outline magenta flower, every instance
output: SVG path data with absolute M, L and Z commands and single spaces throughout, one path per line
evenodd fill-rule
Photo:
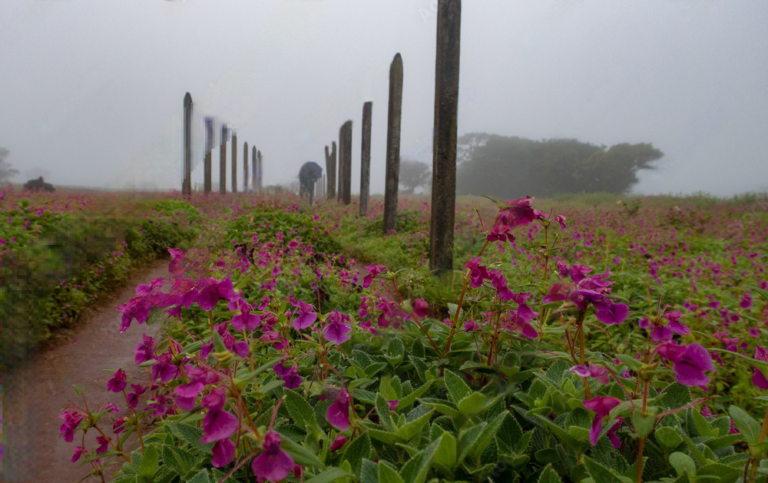
M 284 382 L 284 387 L 290 389 L 294 389 L 298 388 L 303 381 L 303 379 L 299 374 L 298 368 L 296 365 L 286 368 L 281 361 L 281 363 L 275 365 L 273 368 L 276 374 L 281 377 Z
M 513 300 L 515 298 L 515 294 L 509 289 L 506 278 L 505 278 L 500 270 L 491 270 L 489 273 L 490 277 L 489 277 L 494 287 L 497 291 L 500 300 L 505 301 Z
M 178 249 L 171 248 L 167 249 L 171 256 L 171 260 L 168 268 L 169 272 L 173 275 L 179 275 L 183 273 L 182 263 L 186 254 L 184 251 Z
M 251 314 L 252 307 L 246 303 L 241 303 L 240 307 L 241 313 L 233 317 L 231 324 L 234 329 L 239 332 L 243 331 L 244 329 L 250 331 L 254 330 L 260 326 L 262 320 L 260 316 L 256 314 Z
M 286 453 L 280 449 L 281 441 L 280 435 L 273 431 L 271 431 L 265 435 L 263 446 L 265 450 L 252 460 L 251 467 L 257 478 L 261 481 L 278 482 L 286 478 L 294 469 L 294 460 Z
M 567 229 L 566 228 L 566 224 L 565 223 L 566 217 L 561 215 L 560 215 L 555 218 L 555 221 L 559 223 L 563 230 Z
M 203 288 L 198 295 L 196 300 L 199 306 L 204 310 L 209 311 L 213 309 L 220 300 L 229 300 L 236 297 L 231 279 L 228 276 L 218 283 L 215 279 L 208 279 L 205 283 Z
M 591 377 L 597 379 L 601 384 L 607 385 L 610 383 L 609 372 L 605 367 L 594 364 L 590 362 L 588 366 L 580 365 L 573 366 L 569 370 L 582 377 Z
M 623 418 L 617 418 L 617 422 L 607 431 L 606 435 L 613 446 L 617 450 L 619 450 L 621 446 L 621 442 L 619 438 L 616 434 L 620 428 L 625 422 Z
M 106 438 L 102 436 L 97 436 L 97 442 L 99 443 L 99 447 L 96 449 L 96 453 L 99 454 L 104 453 L 108 450 L 109 446 L 110 438 Z
M 748 291 L 743 294 L 743 297 L 739 305 L 741 308 L 748 309 L 752 306 L 752 299 L 751 292 Z
M 331 445 L 330 450 L 332 452 L 334 452 L 343 447 L 347 442 L 348 441 L 346 437 L 342 435 L 338 435 L 334 440 Z
M 502 242 L 507 241 L 512 242 L 516 239 L 514 237 L 510 232 L 511 228 L 507 226 L 497 224 L 492 227 L 487 236 L 487 239 L 489 242 L 498 241 Z
M 602 322 L 607 325 L 617 325 L 624 321 L 629 316 L 629 307 L 623 303 L 614 303 L 605 297 L 604 301 L 595 304 L 596 308 L 596 317 Z
M 202 399 L 202 404 L 208 411 L 203 421 L 202 427 L 204 434 L 200 441 L 202 443 L 208 443 L 221 440 L 229 437 L 236 432 L 239 424 L 237 417 L 223 409 L 224 404 L 226 400 L 225 389 L 222 387 L 218 387 Z
M 134 392 L 129 393 L 127 398 L 128 402 L 128 406 L 133 409 L 137 408 L 138 402 L 138 397 L 145 393 L 147 389 L 141 385 L 137 385 L 131 384 L 131 388 L 132 388 Z
M 114 421 L 112 430 L 114 434 L 118 434 L 123 431 L 125 430 L 125 418 L 121 417 Z
M 327 324 L 323 330 L 323 336 L 329 341 L 337 344 L 341 344 L 350 339 L 350 333 L 352 329 L 349 323 L 350 317 L 337 311 L 332 311 L 327 318 Z
M 149 317 L 149 311 L 152 306 L 152 301 L 147 297 L 136 297 L 116 308 L 122 313 L 120 333 L 124 333 L 130 326 L 133 319 L 135 318 L 139 324 L 145 323 Z
M 296 307 L 300 310 L 300 314 L 293 322 L 293 326 L 295 330 L 300 331 L 310 326 L 315 322 L 317 318 L 317 314 L 312 310 L 314 310 L 313 306 L 302 301 L 298 301 L 293 303 L 294 307 Z
M 65 412 L 59 415 L 59 418 L 63 419 L 64 421 L 60 428 L 60 433 L 63 439 L 67 442 L 73 442 L 74 432 L 82 420 L 82 415 L 77 411 L 68 411 L 70 412 Z
M 134 351 L 135 357 L 135 362 L 137 365 L 152 359 L 154 358 L 154 352 L 155 344 L 153 338 L 143 333 L 143 342 L 138 345 Z
M 382 265 L 370 265 L 365 268 L 368 272 L 368 275 L 365 276 L 363 282 L 363 288 L 369 288 L 372 283 L 373 279 L 381 273 L 387 270 L 386 266 Z
M 326 418 L 331 425 L 342 431 L 347 429 L 350 424 L 349 414 L 350 404 L 350 396 L 344 388 L 335 391 L 335 400 L 328 409 L 326 414 Z
M 761 389 L 768 389 L 768 381 L 762 371 L 757 367 L 753 365 L 754 374 L 752 380 L 757 387 Z M 759 345 L 755 347 L 754 358 L 758 360 L 768 362 L 768 350 L 767 350 Z
M 79 460 L 83 453 L 85 448 L 80 446 L 75 446 L 75 451 L 71 459 L 71 463 L 73 463 Z
M 531 339 L 538 337 L 538 333 L 531 324 L 531 321 L 538 316 L 528 305 L 521 303 L 518 307 L 517 311 L 511 310 L 509 311 L 513 329 L 518 331 L 525 337 Z
M 486 267 L 480 264 L 481 258 L 479 257 L 474 257 L 465 263 L 464 267 L 470 269 L 470 287 L 477 288 L 482 286 L 484 280 L 490 278 Z
M 126 379 L 127 377 L 125 372 L 122 369 L 118 369 L 114 374 L 112 378 L 108 381 L 107 386 L 108 390 L 114 392 L 120 392 L 127 386 Z
M 156 292 L 162 287 L 164 282 L 163 278 L 157 278 L 152 280 L 149 285 L 143 284 L 139 284 L 136 289 L 137 296 L 146 296 Z
M 608 396 L 598 396 L 583 402 L 585 408 L 596 413 L 592 423 L 592 426 L 590 432 L 590 442 L 592 446 L 596 446 L 599 437 L 602 430 L 603 418 L 609 415 L 614 408 L 619 405 L 621 401 L 616 398 Z
M 679 383 L 688 386 L 704 386 L 709 383 L 710 379 L 704 372 L 713 372 L 715 368 L 709 353 L 705 348 L 698 344 L 691 344 L 687 346 L 681 346 L 670 343 L 659 345 L 657 352 L 663 358 L 673 362 L 673 369 L 676 373 L 676 378 Z
M 219 468 L 226 466 L 234 460 L 236 447 L 234 442 L 230 438 L 225 438 L 217 441 L 212 449 L 213 456 L 212 461 L 212 466 Z
M 495 224 L 509 227 L 510 228 L 527 225 L 534 221 L 545 217 L 546 216 L 534 209 L 531 205 L 533 198 L 527 195 L 525 198 L 507 201 L 503 204 L 507 205 L 500 211 L 497 220 Z
M 163 353 L 155 359 L 159 362 L 151 367 L 152 380 L 156 381 L 159 377 L 162 382 L 166 383 L 174 379 L 179 376 L 180 372 L 177 366 L 171 362 L 171 354 L 167 353 Z
M 399 400 L 394 400 L 390 401 L 387 401 L 388 406 L 390 411 L 394 411 L 398 406 L 399 404 Z
M 423 299 L 415 299 L 412 305 L 413 307 L 414 314 L 419 317 L 427 317 L 430 312 L 428 303 Z

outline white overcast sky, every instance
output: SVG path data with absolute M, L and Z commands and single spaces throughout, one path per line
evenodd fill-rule
M 353 119 L 353 191 L 359 191 L 360 130 L 363 102 L 373 100 L 372 191 L 383 191 L 389 64 L 398 51 L 405 64 L 402 155 L 431 163 L 431 138 L 434 103 L 435 0 L 1 0 L 0 5 L 0 145 L 11 151 L 8 161 L 23 172 L 42 168 L 54 184 L 109 186 L 140 184 L 179 188 L 181 172 L 182 99 L 187 90 L 195 100 L 195 182 L 202 182 L 202 116 L 213 115 L 237 129 L 241 161 L 244 140 L 263 151 L 265 184 L 291 181 L 304 161 L 313 160 L 324 166 L 323 148 L 337 137 L 340 124 Z M 666 154 L 657 171 L 645 175 L 635 191 L 646 193 L 689 193 L 701 190 L 720 195 L 768 189 L 768 0 L 463 0 L 459 134 L 477 131 L 534 138 L 566 137 L 606 145 L 622 142 L 651 142 Z M 214 151 L 214 183 L 218 178 L 218 153 Z

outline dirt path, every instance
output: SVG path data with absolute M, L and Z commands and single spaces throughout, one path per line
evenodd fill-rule
M 145 370 L 135 366 L 133 351 L 142 339 L 142 333 L 154 336 L 160 330 L 160 323 L 150 326 L 133 324 L 124 334 L 119 333 L 121 314 L 114 308 L 135 296 L 135 287 L 141 283 L 147 283 L 155 278 L 168 276 L 167 261 L 159 261 L 134 275 L 124 288 L 101 301 L 88 318 L 67 334 L 62 334 L 53 344 L 54 348 L 37 354 L 15 374 L 6 376 L 6 380 L 17 376 L 22 389 L 15 394 L 6 394 L 5 407 L 6 441 L 3 475 L 7 482 L 63 483 L 78 482 L 88 475 L 91 470 L 90 464 L 70 463 L 74 448 L 80 442 L 67 443 L 58 434 L 62 420 L 57 417 L 63 408 L 70 404 L 82 406 L 83 402 L 71 386 L 77 384 L 84 390 L 90 409 L 98 409 L 108 401 L 116 403 L 121 409 L 121 415 L 125 415 L 126 405 L 122 395 L 106 391 L 106 382 L 113 373 L 104 370 L 123 368 L 128 375 L 129 381 L 136 376 L 146 379 Z M 8 468 L 9 452 L 18 457 L 18 465 Z M 112 436 L 111 423 L 101 425 L 108 436 Z M 94 431 L 90 431 L 86 442 L 95 440 Z M 102 481 L 97 477 L 91 476 L 86 482 Z M 121 465 L 113 465 L 109 473 L 116 471 Z M 96 447 L 92 443 L 85 445 L 92 450 Z M 107 416 L 104 423 L 112 420 Z

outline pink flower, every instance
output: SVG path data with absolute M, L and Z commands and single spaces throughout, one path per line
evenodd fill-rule
M 330 450 L 332 452 L 334 452 L 342 448 L 347 442 L 347 438 L 342 435 L 338 435 L 334 440 L 331 445 Z
M 616 398 L 607 396 L 598 396 L 589 400 L 585 400 L 583 404 L 585 408 L 596 413 L 592 423 L 592 426 L 590 432 L 590 441 L 592 446 L 596 446 L 599 437 L 602 430 L 602 421 L 604 417 L 608 416 L 613 409 L 620 404 L 620 400 Z
M 428 303 L 424 300 L 420 298 L 413 301 L 413 310 L 415 315 L 419 317 L 427 317 L 430 312 Z
M 745 292 L 742 299 L 739 304 L 741 308 L 747 309 L 751 307 L 752 305 L 752 301 L 751 292 Z
M 369 288 L 374 278 L 381 273 L 387 270 L 386 266 L 382 265 L 370 265 L 365 268 L 368 272 L 368 275 L 365 276 L 363 282 L 363 288 Z
M 565 230 L 566 229 L 566 225 L 565 223 L 566 217 L 564 216 L 560 215 L 555 218 L 555 221 L 559 223 L 563 230 L 564 229 Z
M 213 456 L 212 461 L 212 466 L 219 468 L 226 466 L 234 460 L 236 447 L 234 442 L 230 438 L 225 438 L 217 441 L 212 449 Z
M 323 330 L 323 336 L 329 341 L 337 344 L 341 344 L 350 339 L 350 333 L 352 329 L 349 323 L 350 319 L 348 315 L 336 311 L 332 311 L 327 318 L 328 323 Z
M 224 387 L 218 387 L 202 399 L 202 404 L 208 411 L 203 421 L 202 427 L 204 434 L 200 441 L 202 443 L 208 443 L 221 440 L 229 437 L 236 432 L 239 424 L 237 417 L 223 409 L 226 399 Z
M 546 216 L 531 207 L 531 203 L 534 199 L 530 196 L 526 196 L 525 198 L 507 201 L 503 204 L 507 205 L 500 211 L 497 220 L 495 224 L 505 226 L 512 228 L 529 224 L 534 221 L 545 217 Z
M 252 469 L 259 481 L 263 481 L 278 482 L 286 478 L 294 469 L 294 460 L 286 453 L 280 449 L 281 441 L 280 435 L 273 431 L 271 431 L 265 436 L 263 445 L 264 451 L 254 458 L 251 464 Z
M 465 263 L 464 267 L 470 269 L 470 287 L 477 288 L 482 286 L 484 280 L 490 278 L 486 267 L 480 264 L 481 258 L 479 257 L 474 257 Z
M 232 328 L 239 332 L 243 331 L 244 329 L 250 331 L 254 330 L 260 326 L 262 321 L 260 316 L 255 314 L 251 314 L 252 307 L 246 303 L 241 303 L 240 306 L 241 314 L 235 315 L 231 322 Z
M 759 388 L 764 390 L 768 388 L 768 381 L 760 368 L 753 366 L 754 374 L 752 380 L 755 385 Z M 768 362 L 768 350 L 767 350 L 759 345 L 755 347 L 754 358 L 758 360 Z
M 299 308 L 301 312 L 299 316 L 293 321 L 293 326 L 295 330 L 300 331 L 310 326 L 315 322 L 317 318 L 317 314 L 313 310 L 313 306 L 302 301 L 298 301 L 293 303 L 294 307 Z
M 594 364 L 590 362 L 588 366 L 581 365 L 573 366 L 569 370 L 582 377 L 591 377 L 597 379 L 601 384 L 607 385 L 610 383 L 609 372 L 605 367 Z
M 347 429 L 350 424 L 349 418 L 350 398 L 346 390 L 343 388 L 335 391 L 335 400 L 329 407 L 326 414 L 326 418 L 331 425 L 342 431 Z
M 83 453 L 84 452 L 84 448 L 80 446 L 75 446 L 75 451 L 71 459 L 71 463 L 73 463 L 79 460 Z
M 197 304 L 204 310 L 209 311 L 213 309 L 220 300 L 229 300 L 236 297 L 231 279 L 227 277 L 219 282 L 212 278 L 205 281 L 204 286 L 197 296 Z
M 122 369 L 118 369 L 114 374 L 112 378 L 108 381 L 107 386 L 108 390 L 114 392 L 120 392 L 127 386 L 126 379 L 127 377 L 125 372 Z
M 663 358 L 673 362 L 673 369 L 676 373 L 676 378 L 679 383 L 688 386 L 704 386 L 709 383 L 709 377 L 704 372 L 713 372 L 715 369 L 710 354 L 705 348 L 698 344 L 691 344 L 687 346 L 679 346 L 672 343 L 660 345 L 657 352 Z

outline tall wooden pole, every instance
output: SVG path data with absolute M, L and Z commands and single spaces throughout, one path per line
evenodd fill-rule
M 349 205 L 351 202 L 351 182 L 352 160 L 352 134 L 353 122 L 349 119 L 343 126 L 344 145 L 342 149 L 343 153 L 343 186 L 342 201 L 345 205 Z
M 184 99 L 184 155 L 183 164 L 184 170 L 182 188 L 182 196 L 191 196 L 192 187 L 191 178 L 192 152 L 191 129 L 193 102 L 190 94 L 186 92 Z
M 336 188 L 337 166 L 336 160 L 337 150 L 338 149 L 335 140 L 332 144 L 332 148 L 330 152 L 327 145 L 325 148 L 327 176 L 327 199 L 334 199 L 336 196 Z
M 251 171 L 254 171 L 251 174 L 251 184 L 253 187 L 253 192 L 259 194 L 259 187 L 257 183 L 256 176 L 256 164 L 258 157 L 256 154 L 256 145 L 251 150 Z
M 345 143 L 344 137 L 345 133 L 344 128 L 344 124 L 341 124 L 339 131 L 339 150 L 337 170 L 337 191 L 336 195 L 337 197 L 337 201 L 342 201 L 343 193 L 344 167 L 345 165 L 344 161 Z
M 433 171 L 431 214 L 430 247 L 430 269 L 436 273 L 453 270 L 453 248 L 455 224 L 457 130 L 460 59 L 461 0 L 439 0 L 438 9 L 435 103 L 434 120 Z
M 257 175 L 258 183 L 258 187 L 259 193 L 263 193 L 263 161 L 262 154 L 260 150 L 257 151 L 258 165 L 258 171 Z
M 206 134 L 206 140 L 204 164 L 204 193 L 207 195 L 211 193 L 212 187 L 212 159 L 213 133 L 213 119 L 207 116 L 205 120 Z
M 398 52 L 392 62 L 390 70 L 390 81 L 388 115 L 385 192 L 383 229 L 385 234 L 397 229 L 397 214 L 399 179 L 400 147 L 403 80 L 403 64 L 401 56 Z
M 226 194 L 226 159 L 227 137 L 227 130 L 226 125 L 223 125 L 221 133 L 220 156 L 220 183 L 219 190 L 221 194 Z
M 237 170 L 238 172 L 237 165 L 237 136 L 235 133 L 232 138 L 232 190 L 231 188 L 232 193 L 237 193 Z
M 248 157 L 248 143 L 244 142 L 243 154 L 244 156 L 244 193 L 248 193 L 249 176 Z
M 365 102 L 363 109 L 363 123 L 362 130 L 361 174 L 360 197 L 360 216 L 366 215 L 368 208 L 370 193 L 370 170 L 371 148 L 372 112 L 372 102 Z

